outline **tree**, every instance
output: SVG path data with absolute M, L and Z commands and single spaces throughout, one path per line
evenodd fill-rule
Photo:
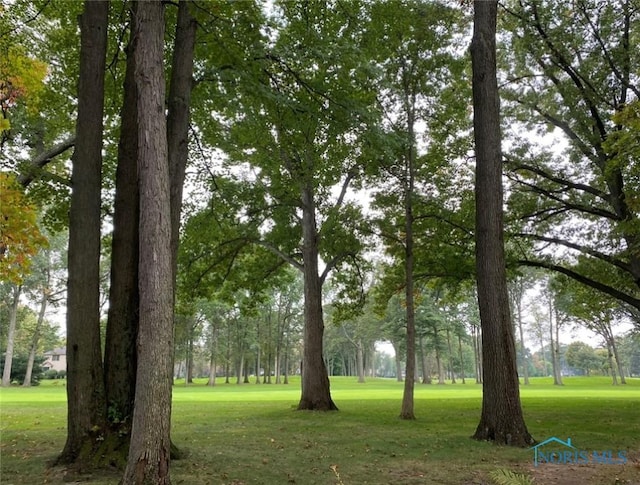
M 373 310 L 373 303 L 369 297 L 364 307 L 362 314 L 341 322 L 333 322 L 341 327 L 342 333 L 355 352 L 355 367 L 359 383 L 365 383 L 366 365 L 366 359 L 373 357 L 371 349 L 374 349 L 375 340 L 379 337 L 380 325 L 382 320 Z
M 520 360 L 522 363 L 522 374 L 525 386 L 529 384 L 529 375 L 528 371 L 529 363 L 527 360 L 527 350 L 525 346 L 524 335 L 524 311 L 525 297 L 526 293 L 532 286 L 533 281 L 531 273 L 519 274 L 509 282 L 509 292 L 511 308 L 517 324 L 519 335 L 519 348 Z
M 445 384 L 444 357 L 444 353 L 446 346 L 446 317 L 439 307 L 440 303 L 440 292 L 436 290 L 431 290 L 424 288 L 418 295 L 419 304 L 417 308 L 416 321 L 419 335 L 427 340 L 427 346 L 434 351 L 436 362 L 436 369 L 438 376 L 438 384 Z
M 24 382 L 27 376 L 29 364 L 29 358 L 23 354 L 16 354 L 13 363 L 11 371 L 11 382 Z M 38 385 L 43 375 L 43 369 L 41 365 L 44 361 L 44 358 L 40 356 L 36 358 L 35 362 L 32 366 L 32 372 L 29 379 L 30 385 Z M 0 356 L 0 365 L 4 370 L 5 363 L 5 355 Z
M 631 331 L 619 338 L 619 350 L 620 356 L 629 377 L 637 377 L 640 373 L 640 335 Z
M 129 454 L 122 484 L 169 484 L 171 402 L 173 366 L 173 261 L 171 247 L 171 203 L 167 141 L 167 122 L 164 114 L 165 98 L 165 84 L 163 50 L 164 42 L 164 5 L 158 1 L 140 3 L 137 7 L 134 26 L 135 48 L 135 80 L 137 93 L 138 164 L 140 187 L 139 270 L 140 313 L 138 339 L 138 355 L 135 398 Z
M 499 99 L 496 72 L 496 35 L 497 1 L 474 1 L 474 30 L 471 48 L 473 79 L 474 135 L 476 151 L 476 257 L 478 298 L 483 336 L 483 399 L 481 419 L 473 438 L 515 446 L 528 446 L 534 442 L 524 422 L 520 401 L 515 346 L 507 290 L 504 252 L 502 207 L 503 201 L 501 140 Z
M 123 85 L 123 95 L 120 113 L 120 127 L 115 178 L 115 193 L 113 205 L 113 228 L 111 240 L 110 280 L 108 296 L 109 300 L 104 355 L 104 376 L 106 400 L 108 408 L 108 432 L 99 455 L 105 455 L 110 462 L 124 466 L 128 449 L 135 394 L 137 361 L 136 341 L 138 336 L 139 316 L 139 208 L 138 163 L 138 95 L 135 77 L 135 37 L 131 28 L 129 42 L 126 48 L 126 64 Z M 138 3 L 130 6 L 129 15 L 133 21 Z
M 601 360 L 593 348 L 587 344 L 580 342 L 571 342 L 567 347 L 565 354 L 566 361 L 569 366 L 589 376 L 593 370 L 601 369 L 602 365 Z
M 539 356 L 541 359 L 541 375 L 546 377 L 546 376 L 550 375 L 548 365 L 545 347 L 545 343 L 546 339 L 549 334 L 547 325 L 548 321 L 548 312 L 546 312 L 538 306 L 534 304 L 532 311 L 533 321 L 529 329 L 531 335 L 536 339 L 536 343 L 540 344 Z M 551 349 L 548 356 L 551 357 Z
M 15 41 L 10 29 L 16 28 L 8 23 L 2 22 L 2 35 L 0 35 L 0 152 L 9 138 L 11 127 L 9 112 L 19 104 L 26 104 L 27 109 L 32 112 L 36 112 L 39 107 L 39 96 L 43 87 L 43 82 L 47 72 L 47 65 L 29 55 L 23 45 Z M 3 9 L 0 14 L 4 18 L 6 14 Z
M 383 283 L 379 283 L 373 290 L 376 308 L 376 312 L 382 316 L 381 335 L 386 339 L 392 343 L 395 355 L 395 376 L 398 382 L 403 382 L 403 376 L 402 363 L 405 357 L 406 332 L 405 327 L 406 312 L 402 305 L 402 298 L 399 292 L 388 297 L 388 290 Z
M 77 141 L 73 157 L 73 186 L 69 218 L 68 278 L 67 301 L 67 375 L 68 421 L 67 441 L 57 463 L 70 463 L 83 460 L 82 453 L 90 452 L 96 444 L 99 433 L 104 427 L 106 411 L 100 337 L 99 292 L 100 275 L 99 271 L 101 215 L 101 180 L 105 61 L 106 51 L 109 1 L 85 1 L 85 11 L 80 18 L 81 32 L 80 73 L 78 84 L 78 114 L 76 130 Z
M 17 182 L 12 174 L 0 172 L 0 279 L 4 281 L 11 281 L 19 284 L 29 272 L 32 257 L 36 254 L 38 250 L 46 245 L 47 241 L 40 231 L 37 222 L 37 212 L 36 207 Z
M 9 311 L 9 322 L 7 336 L 7 343 L 6 350 L 4 354 L 2 381 L 2 387 L 6 387 L 11 384 L 12 366 L 17 320 L 18 307 L 22 290 L 22 285 L 12 284 L 11 287 L 11 303 Z
M 172 249 L 172 265 L 174 296 L 176 291 L 176 283 L 181 210 L 183 201 L 183 190 L 186 168 L 188 163 L 191 96 L 193 81 L 195 39 L 197 24 L 190 11 L 192 0 L 179 0 L 174 47 L 171 68 L 171 74 L 168 97 L 167 133 L 169 168 L 170 172 Z
M 29 345 L 27 366 L 23 386 L 27 387 L 31 385 L 32 375 L 36 359 L 36 355 L 41 348 L 41 338 L 48 328 L 45 319 L 47 309 L 50 304 L 57 304 L 61 297 L 63 283 L 59 274 L 63 264 L 61 259 L 65 257 L 65 253 L 66 233 L 50 236 L 50 246 L 40 252 L 34 260 L 34 273 L 25 281 L 26 292 L 32 294 L 38 301 L 39 309 L 35 327 L 32 331 Z
M 138 156 L 138 94 L 135 79 L 136 60 L 135 55 L 135 36 L 130 31 L 130 41 L 126 49 L 127 57 L 123 88 L 124 94 L 120 117 L 121 123 L 120 127 L 116 174 L 109 296 L 109 308 L 105 347 L 105 377 L 109 424 L 108 434 L 98 454 L 110 463 L 124 463 L 129 442 L 136 384 L 137 351 L 136 345 L 139 323 L 139 215 Z M 182 188 L 187 160 L 187 135 L 188 131 L 195 24 L 190 14 L 188 1 L 180 1 L 178 7 L 173 57 L 171 65 L 171 80 L 168 100 L 167 131 L 171 187 L 172 261 L 174 285 L 176 278 L 176 267 L 178 244 L 177 238 L 182 202 Z M 131 18 L 135 16 L 136 3 L 130 7 Z M 173 456 L 178 456 L 177 448 L 172 447 Z
M 457 28 L 456 11 L 438 3 L 404 2 L 377 2 L 371 8 L 371 20 L 366 39 L 374 65 L 380 72 L 378 102 L 384 117 L 383 128 L 385 139 L 377 155 L 379 185 L 374 196 L 374 206 L 380 215 L 375 220 L 378 232 L 383 236 L 387 250 L 402 267 L 402 282 L 397 282 L 404 291 L 404 307 L 406 311 L 406 375 L 400 416 L 404 419 L 415 419 L 413 405 L 416 353 L 416 276 L 419 258 L 416 253 L 420 244 L 429 244 L 419 235 L 431 233 L 424 223 L 436 217 L 437 203 L 432 202 L 437 170 L 445 165 L 448 157 L 453 156 L 452 143 L 443 134 L 447 124 L 455 125 L 464 109 L 447 96 L 453 91 L 460 72 L 460 62 L 445 46 L 450 43 Z M 429 266 L 423 260 L 421 269 Z M 386 40 L 380 45 L 379 38 Z
M 361 252 L 364 244 L 362 215 L 359 207 L 346 199 L 347 190 L 363 170 L 366 133 L 370 127 L 368 107 L 372 104 L 373 92 L 364 88 L 366 68 L 353 41 L 360 3 L 328 4 L 314 1 L 305 3 L 283 2 L 276 6 L 272 23 L 274 34 L 228 64 L 211 66 L 219 77 L 208 87 L 228 93 L 215 98 L 225 102 L 217 115 L 221 133 L 211 140 L 229 155 L 225 168 L 228 181 L 215 180 L 216 194 L 231 219 L 231 231 L 224 234 L 210 260 L 210 268 L 238 258 L 248 244 L 262 248 L 262 254 L 269 252 L 260 263 L 272 262 L 270 274 L 285 263 L 302 272 L 304 284 L 304 349 L 300 409 L 335 410 L 323 354 L 324 318 L 322 304 L 323 287 L 330 274 L 347 295 L 360 298 Z
M 549 327 L 548 326 L 550 348 L 554 385 L 563 385 L 562 380 L 562 376 L 560 362 L 559 330 L 563 323 L 566 323 L 566 318 L 562 318 L 562 314 L 560 310 L 558 300 L 561 298 L 557 291 L 554 292 L 554 280 L 546 280 L 546 288 L 543 289 L 542 295 L 547 304 L 547 311 Z
M 633 129 L 639 94 L 637 45 L 640 10 L 634 0 L 612 1 L 581 0 L 570 5 L 536 0 L 506 2 L 505 24 L 511 35 L 505 36 L 504 63 L 507 81 L 503 90 L 510 125 L 543 135 L 551 133 L 559 150 L 547 149 L 541 142 L 527 141 L 513 133 L 514 148 L 506 158 L 507 175 L 513 182 L 509 206 L 518 225 L 512 230 L 524 244 L 533 246 L 531 251 L 518 255 L 523 265 L 546 268 L 565 275 L 636 308 L 640 308 L 637 292 L 640 281 L 640 261 L 636 249 L 640 241 L 637 206 L 633 203 L 639 190 L 635 175 L 638 161 L 637 132 Z
M 222 300 L 213 299 L 211 300 L 199 300 L 196 304 L 198 314 L 202 316 L 205 322 L 205 339 L 206 351 L 209 361 L 209 377 L 207 385 L 214 386 L 216 382 L 216 376 L 217 368 L 220 362 L 221 340 L 221 334 L 225 325 L 225 321 L 231 318 L 232 308 Z
M 557 288 L 562 311 L 571 316 L 581 325 L 596 333 L 604 340 L 604 344 L 608 354 L 609 369 L 612 377 L 613 383 L 617 384 L 616 370 L 622 384 L 626 383 L 616 340 L 613 330 L 614 323 L 623 317 L 622 309 L 616 300 L 610 297 L 603 298 L 592 288 L 578 283 L 566 277 L 559 277 Z

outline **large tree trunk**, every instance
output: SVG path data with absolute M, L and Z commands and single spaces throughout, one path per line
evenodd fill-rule
M 96 444 L 106 422 L 106 409 L 100 336 L 99 276 L 101 221 L 101 176 L 105 64 L 109 1 L 87 1 L 80 19 L 81 34 L 80 69 L 78 88 L 78 115 L 76 129 L 76 143 L 73 157 L 72 180 L 73 185 L 69 217 L 68 273 L 67 302 L 67 396 L 68 400 L 67 439 L 58 463 L 82 462 L 84 452 L 90 453 Z
M 10 309 L 9 320 L 9 327 L 7 337 L 7 345 L 2 380 L 2 387 L 8 387 L 11 383 L 11 376 L 12 362 L 14 350 L 15 335 L 17 320 L 17 314 L 19 303 L 22 286 L 20 285 L 15 285 L 12 287 L 13 293 L 13 297 Z
M 139 272 L 140 310 L 136 388 L 130 447 L 127 464 L 122 481 L 123 485 L 152 483 L 159 485 L 169 485 L 171 401 L 172 390 L 173 314 L 173 294 L 170 205 L 170 192 L 165 109 L 165 81 L 163 65 L 164 27 L 164 5 L 159 1 L 140 3 L 137 8 L 134 30 L 136 41 L 135 57 L 136 65 L 135 77 L 138 94 L 138 144 L 140 195 L 140 249 Z
M 405 242 L 404 246 L 405 266 L 406 342 L 405 378 L 400 418 L 405 419 L 415 419 L 414 408 L 414 391 L 416 372 L 416 334 L 414 288 L 414 222 L 413 205 L 415 178 L 415 161 L 417 154 L 415 146 L 415 127 L 416 93 L 409 87 L 409 83 L 404 82 L 403 105 L 407 118 L 406 131 L 408 147 L 403 155 L 404 163 L 402 178 L 403 192 Z M 412 74 L 403 68 L 402 73 L 403 78 L 408 78 Z
M 169 168 L 170 173 L 171 215 L 171 235 L 172 269 L 174 292 L 177 270 L 177 258 L 179 242 L 180 218 L 183 199 L 183 189 L 188 158 L 188 139 L 190 116 L 190 108 L 194 59 L 195 38 L 197 25 L 189 10 L 191 1 L 187 0 L 180 0 L 178 7 L 178 13 L 168 101 L 167 132 Z
M 414 396 L 416 353 L 416 339 L 415 316 L 413 271 L 414 267 L 413 240 L 413 209 L 412 205 L 413 189 L 413 172 L 412 153 L 408 156 L 407 178 L 404 197 L 405 201 L 405 231 L 406 235 L 405 246 L 405 288 L 406 310 L 406 349 L 405 378 L 400 416 L 403 419 L 415 419 L 414 408 Z
M 137 105 L 137 91 L 135 81 L 135 39 L 132 32 L 128 48 L 121 119 L 114 207 L 108 319 L 106 332 L 104 366 L 106 396 L 109 409 L 108 417 L 111 434 L 104 445 L 120 452 L 119 461 L 123 466 L 127 456 L 135 393 L 137 359 L 136 344 L 139 316 L 138 264 L 139 252 L 139 197 L 137 160 L 138 152 Z M 111 459 L 117 458 L 108 449 L 101 451 L 111 455 Z M 135 14 L 131 12 L 132 19 Z
M 482 414 L 474 438 L 513 446 L 528 446 L 534 442 L 524 422 L 520 400 L 515 345 L 509 309 L 504 252 L 502 207 L 503 201 L 502 176 L 502 163 L 498 92 L 496 72 L 496 31 L 497 1 L 487 1 L 475 0 L 474 5 L 474 32 L 471 47 L 473 79 L 474 130 L 476 154 L 476 261 L 478 296 L 482 330 L 483 388 Z
M 318 235 L 315 216 L 315 204 L 313 190 L 309 187 L 304 187 L 302 191 L 303 231 L 303 249 L 304 309 L 304 338 L 301 399 L 298 405 L 298 410 L 318 410 L 323 411 L 338 410 L 332 399 L 330 392 L 330 384 L 323 356 L 323 339 L 324 329 L 322 299 L 322 282 L 318 272 Z
M 134 76 L 135 66 L 133 35 L 128 51 L 124 90 L 124 101 L 122 111 L 115 200 L 109 313 L 105 349 L 105 380 L 112 434 L 104 446 L 122 450 L 122 459 L 126 458 L 135 390 L 135 378 L 137 362 L 136 349 L 136 340 L 138 329 L 138 256 L 139 203 L 137 161 L 137 94 Z M 172 174 L 172 237 L 176 236 L 172 242 L 174 274 L 184 171 L 186 156 L 189 99 L 191 90 L 191 74 L 189 48 L 193 27 L 188 27 L 190 16 L 185 2 L 180 2 L 169 100 L 168 135 L 172 141 L 169 150 Z M 115 457 L 111 454 L 111 462 Z

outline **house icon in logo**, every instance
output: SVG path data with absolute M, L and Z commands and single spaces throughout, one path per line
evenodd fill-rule
M 550 437 L 544 441 L 530 448 L 534 450 L 534 466 L 538 467 L 538 456 L 540 448 L 547 445 L 551 443 L 557 443 L 568 448 L 573 450 L 577 450 L 577 448 L 571 444 L 571 438 L 568 437 L 566 442 L 556 437 Z

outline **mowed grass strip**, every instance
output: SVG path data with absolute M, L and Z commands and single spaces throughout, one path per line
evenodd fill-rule
M 174 387 L 173 424 L 172 438 L 176 444 L 188 453 L 186 458 L 172 463 L 173 484 L 344 484 L 489 484 L 488 473 L 500 467 L 533 475 L 533 451 L 500 447 L 470 439 L 479 418 L 482 387 L 476 384 L 416 385 L 416 422 L 398 420 L 403 384 L 390 379 L 373 379 L 359 385 L 353 378 L 332 378 L 332 395 L 341 411 L 332 413 L 300 412 L 295 410 L 299 397 L 299 380 L 294 378 L 289 385 L 224 384 L 208 387 L 201 381 L 189 386 L 179 383 Z M 570 378 L 563 387 L 554 386 L 546 379 L 533 379 L 531 385 L 521 387 L 525 416 L 530 432 L 541 441 L 553 435 L 563 440 L 569 437 L 581 449 L 626 450 L 632 458 L 627 465 L 588 466 L 585 484 L 626 483 L 640 483 L 640 464 L 633 462 L 640 447 L 640 421 L 637 410 L 640 403 L 640 379 L 633 379 L 625 386 L 612 386 L 606 378 Z M 61 381 L 49 381 L 34 389 L 10 388 L 0 390 L 0 484 L 64 483 L 69 480 L 61 469 L 49 470 L 46 465 L 64 446 L 66 422 L 66 391 Z M 102 485 L 118 483 L 117 472 L 81 477 L 83 483 Z

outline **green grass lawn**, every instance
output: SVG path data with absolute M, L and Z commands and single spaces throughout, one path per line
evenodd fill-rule
M 188 454 L 184 459 L 172 462 L 172 483 L 189 485 L 214 484 L 328 484 L 349 485 L 372 484 L 489 484 L 491 471 L 506 469 L 535 478 L 537 484 L 640 484 L 640 379 L 630 379 L 628 385 L 613 387 L 607 378 L 566 378 L 564 387 L 554 387 L 549 379 L 533 379 L 531 385 L 521 389 L 525 418 L 531 433 L 541 442 L 552 435 L 564 440 L 569 437 L 579 449 L 625 451 L 629 459 L 625 465 L 543 465 L 533 468 L 533 450 L 500 447 L 470 439 L 480 418 L 481 386 L 474 384 L 416 385 L 416 421 L 409 422 L 398 419 L 403 384 L 380 378 L 358 385 L 354 378 L 332 378 L 332 396 L 341 411 L 328 413 L 294 411 L 299 398 L 299 379 L 288 385 L 220 384 L 211 389 L 201 382 L 188 386 L 178 382 L 174 388 L 172 440 Z M 68 483 L 64 470 L 47 468 L 47 464 L 64 446 L 66 419 L 66 395 L 63 381 L 47 381 L 35 389 L 11 388 L 0 390 L 0 484 Z M 106 474 L 72 478 L 88 484 L 117 484 L 119 474 Z

